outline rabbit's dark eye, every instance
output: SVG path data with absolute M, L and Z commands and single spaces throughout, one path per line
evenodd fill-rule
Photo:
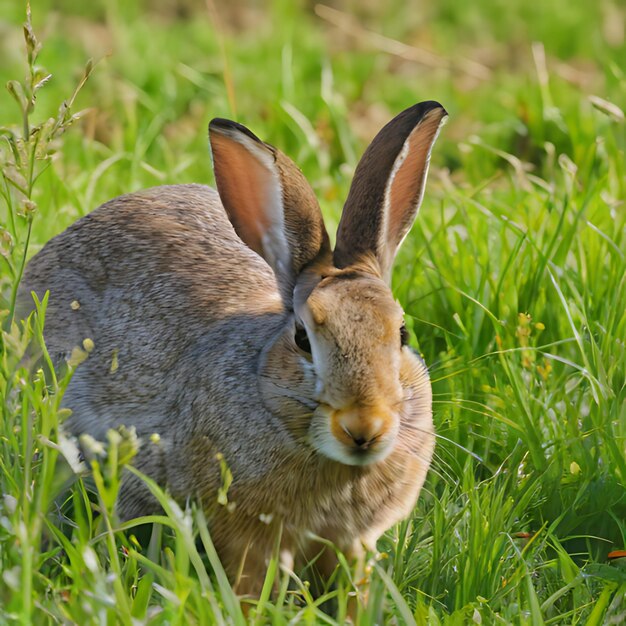
M 297 346 L 304 352 L 311 354 L 311 347 L 310 343 L 305 327 L 300 325 L 296 325 L 294 340 Z
M 403 347 L 408 345 L 409 339 L 409 332 L 405 324 L 403 324 L 400 329 L 400 338 L 401 346 Z

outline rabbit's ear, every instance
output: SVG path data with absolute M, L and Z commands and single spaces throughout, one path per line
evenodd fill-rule
M 417 104 L 401 113 L 386 125 L 373 140 L 358 164 L 338 229 L 334 260 L 335 265 L 340 268 L 353 264 L 368 257 L 374 257 L 380 267 L 382 277 L 389 282 L 396 252 L 413 223 L 422 200 L 432 146 L 447 115 L 443 107 L 437 102 L 430 101 Z
M 234 122 L 218 118 L 210 121 L 209 132 L 215 178 L 219 194 L 230 220 L 241 239 L 268 262 L 276 274 L 285 304 L 290 307 L 295 280 L 302 269 L 323 252 L 329 252 L 329 241 L 317 199 L 302 173 L 292 161 L 275 148 L 263 142 L 244 126 Z

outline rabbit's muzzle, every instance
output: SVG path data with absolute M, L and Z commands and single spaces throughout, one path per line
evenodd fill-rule
M 399 417 L 396 412 L 382 406 L 366 406 L 355 404 L 338 409 L 326 404 L 320 404 L 314 413 L 311 429 L 311 443 L 321 454 L 344 464 L 361 466 L 370 465 L 384 459 L 392 450 L 399 428 Z

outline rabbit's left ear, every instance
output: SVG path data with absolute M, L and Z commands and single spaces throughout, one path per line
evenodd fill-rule
M 263 142 L 245 127 L 233 121 L 217 118 L 210 122 L 209 133 L 216 182 L 222 203 L 235 230 L 243 242 L 265 259 L 274 270 L 285 306 L 291 309 L 295 282 L 301 270 L 319 256 L 330 252 L 330 246 L 319 205 L 312 189 L 297 166 L 280 151 Z
M 338 229 L 334 260 L 335 266 L 342 268 L 358 262 L 365 257 L 373 257 L 378 263 L 383 279 L 390 281 L 392 265 L 398 249 L 413 223 L 421 203 L 428 170 L 431 150 L 440 129 L 447 116 L 445 109 L 437 102 L 429 101 L 417 104 L 399 114 L 381 130 L 371 143 L 358 164 Z

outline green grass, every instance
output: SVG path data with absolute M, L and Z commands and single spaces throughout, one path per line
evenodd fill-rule
M 58 438 L 60 396 L 68 380 L 20 369 L 19 360 L 30 337 L 41 343 L 43 316 L 11 325 L 13 296 L 24 259 L 79 217 L 115 195 L 157 184 L 212 181 L 205 130 L 211 116 L 234 117 L 294 158 L 317 191 L 331 231 L 337 222 L 358 156 L 379 127 L 401 109 L 419 100 L 438 99 L 451 114 L 436 147 L 424 206 L 395 266 L 394 290 L 405 308 L 415 343 L 431 367 L 438 444 L 435 463 L 413 516 L 386 534 L 371 561 L 370 602 L 361 610 L 360 623 L 617 624 L 626 619 L 626 568 L 623 560 L 609 563 L 607 553 L 626 548 L 626 126 L 620 112 L 626 108 L 624 5 L 616 1 L 577 3 L 553 0 L 537 6 L 518 0 L 433 1 L 345 2 L 341 14 L 303 2 L 217 3 L 217 21 L 200 2 L 91 2 L 39 0 L 33 4 L 33 29 L 44 45 L 35 63 L 53 74 L 39 92 L 29 125 L 57 119 L 23 143 L 23 113 L 7 90 L 0 95 L 0 133 L 0 308 L 3 321 L 0 387 L 3 416 L 0 433 L 0 623 L 154 624 L 244 623 L 243 615 L 218 563 L 201 511 L 184 511 L 160 493 L 166 515 L 120 526 L 112 514 L 120 468 L 132 455 L 133 440 L 127 435 L 110 442 L 88 481 L 72 481 Z M 352 588 L 350 568 L 342 566 L 335 589 L 317 601 L 297 578 L 290 585 L 271 562 L 265 594 L 249 618 L 259 623 L 342 623 Z M 20 1 L 0 0 L 0 83 L 23 78 L 28 69 L 22 30 L 26 9 Z M 80 81 L 89 56 L 98 62 L 71 109 L 85 112 L 65 133 L 70 117 L 57 112 Z M 326 616 L 320 603 L 332 596 L 337 610 Z

